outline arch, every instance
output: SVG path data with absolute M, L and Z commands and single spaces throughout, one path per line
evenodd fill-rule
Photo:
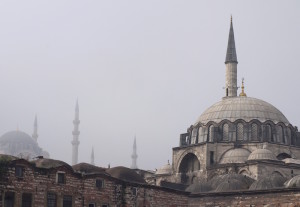
M 227 141 L 229 140 L 229 126 L 226 122 L 224 125 L 223 123 L 222 132 L 222 140 Z
M 192 131 L 191 142 L 191 144 L 196 144 L 197 138 L 197 133 L 198 129 L 196 128 L 195 127 Z
M 198 130 L 198 143 L 200 143 L 204 142 L 204 128 L 200 126 Z
M 209 126 L 208 135 L 208 140 L 209 142 L 213 142 L 214 140 L 214 126 L 212 125 Z
M 284 132 L 283 131 L 283 127 L 280 125 L 278 125 L 277 128 L 277 142 L 281 143 L 285 143 Z
M 191 153 L 189 153 L 185 155 L 181 161 L 179 167 L 179 173 L 185 173 L 192 172 L 200 170 L 200 162 L 195 154 Z
M 282 153 L 278 154 L 276 158 L 279 160 L 282 160 L 288 158 L 292 158 L 292 156 L 290 154 L 286 153 Z
M 254 141 L 258 141 L 258 125 L 256 123 L 252 123 L 251 126 L 251 139 Z
M 244 137 L 244 133 L 243 135 L 244 131 L 244 125 L 242 123 L 238 123 L 237 125 L 236 136 L 238 141 L 242 141 Z

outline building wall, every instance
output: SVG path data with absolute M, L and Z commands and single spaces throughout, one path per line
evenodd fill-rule
M 282 190 L 264 191 L 241 192 L 231 193 L 224 193 L 201 195 L 194 195 L 190 197 L 189 202 L 189 207 L 228 207 L 226 206 L 235 207 L 264 207 L 262 206 L 269 207 L 300 207 L 300 189 L 280 189 Z

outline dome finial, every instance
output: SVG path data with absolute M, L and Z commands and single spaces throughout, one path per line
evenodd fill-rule
M 242 92 L 238 95 L 241 97 L 247 97 L 246 93 L 244 91 L 244 87 L 245 89 L 244 84 L 244 78 L 242 78 L 242 84 L 241 89 L 242 87 Z

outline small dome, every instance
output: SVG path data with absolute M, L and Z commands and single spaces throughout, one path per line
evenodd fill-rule
M 300 160 L 291 158 L 288 158 L 281 160 L 287 164 L 291 163 L 294 164 L 300 164 Z
M 231 97 L 229 98 L 225 98 L 218 102 L 213 105 L 206 110 L 201 115 L 196 122 L 196 124 L 200 122 L 204 124 L 208 123 L 209 121 L 213 121 L 218 123 L 225 119 L 233 122 L 239 119 L 242 119 L 248 122 L 254 119 L 264 122 L 268 120 L 272 121 L 275 123 L 282 122 L 288 126 L 289 122 L 283 114 L 276 108 L 272 105 L 262 100 L 254 98 L 248 97 Z
M 241 190 L 246 189 L 244 190 L 248 189 L 243 182 L 238 180 L 232 179 L 233 180 L 229 180 L 221 182 L 216 189 L 215 192 L 223 192 L 232 191 Z
M 165 165 L 159 169 L 154 173 L 157 175 L 168 175 L 172 174 L 172 167 L 169 163 Z
M 245 163 L 247 160 L 250 154 L 251 153 L 247 150 L 242 148 L 234 148 L 236 149 L 232 149 L 224 153 L 220 162 L 220 164 L 235 163 Z
M 253 179 L 245 175 L 239 174 L 226 174 L 224 175 L 220 175 L 213 177 L 208 183 L 213 187 L 211 188 L 216 189 L 219 185 L 220 183 L 224 182 L 228 183 L 232 183 L 235 180 L 239 181 L 244 184 L 242 189 L 248 189 L 250 186 L 254 181 Z
M 185 189 L 185 191 L 193 193 L 197 193 L 208 192 L 213 190 L 211 186 L 210 186 L 208 182 L 196 182 L 198 183 L 194 183 L 189 186 Z
M 110 168 L 106 170 L 107 173 L 111 175 L 111 176 L 121 180 L 137 183 L 146 183 L 145 181 L 135 170 L 120 166 L 118 167 Z
M 254 151 L 249 155 L 248 160 L 277 160 L 275 156 L 270 150 L 266 149 L 258 149 Z
M 298 175 L 292 178 L 288 181 L 285 183 L 285 186 L 288 188 L 297 188 L 295 187 L 299 188 L 300 186 L 300 175 Z
M 31 163 L 34 163 L 36 167 L 41 168 L 47 168 L 45 169 L 56 168 L 61 166 L 65 166 L 73 170 L 71 166 L 68 164 L 62 161 L 58 160 L 51 159 L 45 158 L 39 158 L 39 159 L 31 161 Z
M 98 173 L 105 172 L 106 169 L 104 168 L 99 167 L 91 164 L 85 163 L 80 163 L 72 166 L 73 170 L 78 172 L 85 173 Z
M 256 181 L 250 186 L 249 190 L 259 190 L 268 189 L 279 188 L 283 187 L 286 180 L 287 179 L 279 175 L 272 175 L 263 178 Z

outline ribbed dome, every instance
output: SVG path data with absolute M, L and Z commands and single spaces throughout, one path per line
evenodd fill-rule
M 222 158 L 220 162 L 220 164 L 235 163 L 245 163 L 247 160 L 250 154 L 251 153 L 247 150 L 242 148 L 236 148 L 231 150 L 230 150 L 225 153 Z
M 275 156 L 270 150 L 266 149 L 258 149 L 254 151 L 249 155 L 248 160 L 277 160 L 277 158 Z
M 262 122 L 269 120 L 273 121 L 275 123 L 282 122 L 288 126 L 289 122 L 283 114 L 276 108 L 272 105 L 266 102 L 259 99 L 248 97 L 232 97 L 230 98 L 225 98 L 219 102 L 216 103 L 210 107 L 206 110 L 204 112 L 198 119 L 196 123 L 200 122 L 204 124 L 210 121 L 214 121 L 214 122 L 218 123 L 226 119 L 233 122 L 239 119 L 242 119 L 248 122 L 251 120 L 256 119 Z
M 288 181 L 285 183 L 285 186 L 288 188 L 295 188 L 295 187 L 299 188 L 300 186 L 300 175 L 298 175 L 292 178 Z
M 210 186 L 214 189 L 216 189 L 222 182 L 229 183 L 236 183 L 234 182 L 235 180 L 239 181 L 239 186 L 241 181 L 242 184 L 243 182 L 243 185 L 241 189 L 246 189 L 250 187 L 250 186 L 254 181 L 253 179 L 245 175 L 239 174 L 226 174 L 222 175 L 219 175 L 214 177 L 208 182 Z M 225 187 L 228 184 L 224 184 Z
M 286 180 L 287 179 L 279 175 L 270 175 L 272 176 L 268 176 L 261 178 L 262 179 L 256 181 L 250 186 L 249 190 L 256 190 L 271 189 L 283 187 L 284 184 Z
M 187 187 L 185 191 L 193 193 L 195 193 L 208 192 L 213 190 L 211 186 L 210 187 L 209 183 L 205 182 L 199 182 L 191 184 L 189 187 Z
M 169 163 L 165 165 L 164 166 L 157 170 L 155 174 L 158 175 L 167 175 L 172 174 L 172 167 Z

